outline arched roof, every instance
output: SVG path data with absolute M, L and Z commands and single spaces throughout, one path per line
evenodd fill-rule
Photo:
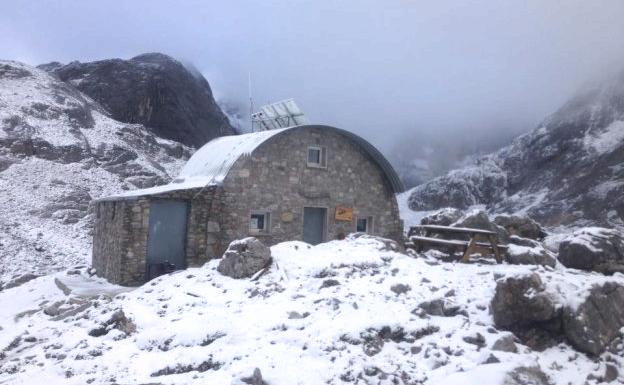
M 255 132 L 246 134 L 218 137 L 205 144 L 193 154 L 176 178 L 170 184 L 139 190 L 129 191 L 121 194 L 101 199 L 99 200 L 108 200 L 128 198 L 135 198 L 141 196 L 194 188 L 200 188 L 208 186 L 222 184 L 229 171 L 236 161 L 242 157 L 251 155 L 258 147 L 272 138 L 276 137 L 283 133 L 299 129 L 305 129 L 314 128 L 333 131 L 348 138 L 359 146 L 382 170 L 394 193 L 404 192 L 404 186 L 392 166 L 382 154 L 370 143 L 356 134 L 335 127 L 323 125 L 300 125 L 286 128 Z
M 190 182 L 197 179 L 203 181 L 205 185 L 222 183 L 230 169 L 239 158 L 250 154 L 263 143 L 286 132 L 300 129 L 317 128 L 323 130 L 330 130 L 348 138 L 364 150 L 382 170 L 395 193 L 403 192 L 404 187 L 394 169 L 384 156 L 370 143 L 356 134 L 335 127 L 323 125 L 303 125 L 286 128 L 264 131 L 232 136 L 225 136 L 214 139 L 203 146 L 191 157 L 174 182 Z

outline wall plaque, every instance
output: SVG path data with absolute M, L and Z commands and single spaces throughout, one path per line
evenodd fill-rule
M 335 219 L 338 221 L 352 221 L 353 217 L 353 208 L 345 207 L 341 206 L 337 206 L 336 208 L 335 215 Z
M 282 212 L 281 215 L 281 220 L 284 222 L 292 222 L 294 218 L 293 217 L 293 213 L 291 212 Z

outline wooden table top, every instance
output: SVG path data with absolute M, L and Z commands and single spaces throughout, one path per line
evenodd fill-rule
M 445 233 L 443 232 L 450 233 L 457 233 L 474 234 L 493 235 L 497 235 L 496 233 L 488 230 L 479 229 L 471 228 L 457 227 L 434 225 L 417 225 L 410 228 L 415 228 L 427 230 L 434 232 Z

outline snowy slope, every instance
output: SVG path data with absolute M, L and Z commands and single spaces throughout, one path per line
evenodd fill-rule
M 11 305 L 0 308 L 0 355 L 0 383 L 11 384 L 159 383 L 164 384 L 243 384 L 240 379 L 251 375 L 256 366 L 270 385 L 314 384 L 467 384 L 472 383 L 503 384 L 510 369 L 540 366 L 554 384 L 583 384 L 588 375 L 603 376 L 607 361 L 622 368 L 622 357 L 607 353 L 594 361 L 562 344 L 540 353 L 518 344 L 518 354 L 492 350 L 492 344 L 510 333 L 496 330 L 488 308 L 498 278 L 536 271 L 559 296 L 561 304 L 578 301 L 592 283 L 615 280 L 624 284 L 624 276 L 607 278 L 601 275 L 530 266 L 440 263 L 431 258 L 416 258 L 389 250 L 378 240 L 362 237 L 312 246 L 299 242 L 287 242 L 272 247 L 274 262 L 269 272 L 256 281 L 231 279 L 216 272 L 217 259 L 203 266 L 163 276 L 139 288 L 113 296 L 124 289 L 88 277 L 83 269 L 43 277 L 0 293 L 0 303 Z M 460 306 L 461 313 L 450 317 L 420 316 L 414 311 L 421 302 L 442 297 Z M 61 308 L 60 314 L 49 307 Z
M 494 153 L 479 159 L 472 165 L 452 171 L 445 175 L 414 188 L 410 197 L 410 208 L 417 210 L 429 210 L 449 206 L 464 208 L 476 204 L 485 204 L 494 212 L 510 212 L 526 213 L 547 225 L 581 225 L 624 226 L 624 112 L 624 71 L 602 84 L 578 94 L 534 130 L 517 138 L 512 144 Z
M 89 203 L 92 199 L 126 190 L 167 182 L 182 167 L 190 152 L 184 145 L 155 137 L 142 126 L 121 123 L 111 119 L 102 107 L 69 85 L 58 80 L 42 70 L 12 61 L 0 61 L 0 192 L 0 282 L 5 281 L 13 274 L 31 272 L 40 274 L 61 269 L 76 263 L 84 264 L 90 259 Z

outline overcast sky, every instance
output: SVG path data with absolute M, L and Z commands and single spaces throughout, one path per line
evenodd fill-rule
M 87 61 L 114 57 L 129 58 L 143 52 L 159 51 L 193 63 L 207 77 L 218 97 L 246 103 L 248 71 L 252 73 L 253 93 L 257 104 L 293 97 L 313 122 L 335 125 L 359 133 L 386 150 L 400 133 L 430 133 L 451 140 L 465 140 L 475 132 L 501 134 L 531 129 L 570 96 L 582 83 L 624 65 L 624 0 L 499 1 L 318 0 L 182 1 L 40 1 L 0 1 L 0 57 L 35 64 L 51 61 Z

